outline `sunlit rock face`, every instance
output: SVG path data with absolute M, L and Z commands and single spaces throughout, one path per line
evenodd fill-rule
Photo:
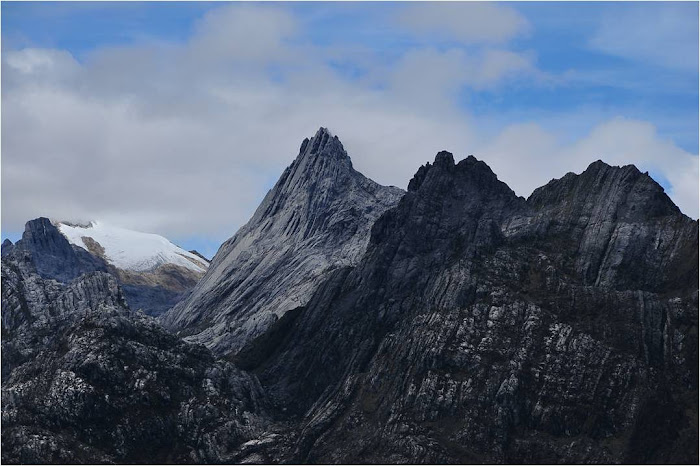
M 313 293 L 332 271 L 342 267 L 355 265 L 365 252 L 372 224 L 384 212 L 397 204 L 404 192 L 398 188 L 381 186 L 354 170 L 350 159 L 338 138 L 322 127 L 313 138 L 304 140 L 297 157 L 266 196 L 249 222 L 221 246 L 204 277 L 190 295 L 162 318 L 163 325 L 189 340 L 204 344 L 220 355 L 235 354 L 289 311 L 305 305 Z

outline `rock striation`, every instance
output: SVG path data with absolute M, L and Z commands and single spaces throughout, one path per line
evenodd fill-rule
M 471 463 L 475 462 L 536 463 L 618 463 L 697 462 L 698 222 L 683 216 L 653 180 L 632 166 L 619 168 L 596 162 L 580 175 L 570 174 L 535 191 L 528 200 L 518 197 L 482 162 L 470 157 L 456 164 L 445 151 L 417 172 L 400 204 L 377 219 L 366 254 L 356 266 L 336 270 L 319 289 L 266 358 L 258 358 L 251 365 L 279 404 L 296 413 L 300 423 L 291 461 L 330 463 Z
M 250 221 L 220 247 L 207 272 L 189 296 L 162 317 L 162 325 L 191 341 L 205 344 L 218 355 L 235 354 L 253 339 L 267 330 L 287 312 L 305 304 L 331 271 L 356 264 L 366 249 L 372 224 L 386 210 L 396 205 L 404 192 L 398 188 L 381 186 L 353 169 L 352 163 L 337 136 L 332 136 L 326 128 L 320 128 L 313 138 L 304 140 L 297 157 L 267 194 Z

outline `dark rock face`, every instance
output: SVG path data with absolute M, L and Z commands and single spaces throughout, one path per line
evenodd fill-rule
M 527 220 L 534 225 L 525 230 L 543 238 L 542 247 L 557 245 L 562 241 L 569 242 L 568 249 L 578 245 L 578 256 L 572 265 L 584 284 L 610 286 L 619 289 L 641 289 L 659 292 L 690 289 L 697 284 L 698 271 L 697 262 L 697 222 L 690 222 L 672 202 L 657 183 L 631 165 L 615 169 L 598 160 L 579 176 L 569 174 L 536 190 L 527 201 L 537 213 Z M 518 226 L 514 225 L 512 234 L 517 235 Z
M 11 240 L 7 239 L 5 239 L 2 244 L 1 247 L 1 252 L 2 256 L 9 254 L 13 246 L 13 244 Z
M 208 264 L 211 261 L 208 259 L 196 250 L 190 250 L 189 252 L 195 255 L 203 260 Z
M 2 259 L 2 333 L 3 360 L 2 377 L 2 461 L 8 463 L 95 463 L 114 462 L 129 463 L 204 462 L 222 463 L 242 460 L 252 445 L 275 438 L 274 429 L 265 419 L 265 398 L 257 380 L 224 362 L 217 362 L 206 348 L 188 344 L 169 334 L 148 317 L 129 311 L 114 277 L 101 272 L 87 273 L 68 285 L 40 278 L 29 266 Z
M 274 354 L 255 368 L 278 402 L 301 415 L 294 462 L 509 462 L 697 462 L 697 427 L 698 223 L 682 215 L 655 182 L 632 167 L 614 168 L 598 162 L 580 175 L 568 175 L 536 191 L 527 201 L 514 195 L 484 164 L 471 157 L 455 165 L 450 154 L 440 153 L 433 164 L 420 168 L 399 205 L 386 213 L 375 223 L 367 253 L 356 267 L 339 270 L 318 289 Z
M 155 316 L 161 315 L 181 301 L 187 295 L 187 291 L 175 291 L 159 286 L 123 284 L 122 289 L 130 308 L 142 310 L 146 315 Z M 190 285 L 193 288 L 197 281 L 193 281 Z
M 191 292 L 201 278 L 202 274 L 174 264 L 163 264 L 150 271 L 142 272 L 134 272 L 111 267 L 120 284 L 129 307 L 134 310 L 142 310 L 146 315 L 157 316 L 161 315 L 181 301 Z
M 264 332 L 288 311 L 304 305 L 331 271 L 357 263 L 366 249 L 372 224 L 386 210 L 396 205 L 404 192 L 398 188 L 381 186 L 353 169 L 351 161 L 338 138 L 322 127 L 313 138 L 304 140 L 297 157 L 266 196 L 249 222 L 221 246 L 205 275 L 188 297 L 161 318 L 165 326 L 191 341 L 205 344 L 218 355 L 238 352 L 256 337 Z

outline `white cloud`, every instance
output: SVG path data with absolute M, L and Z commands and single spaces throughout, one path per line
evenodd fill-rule
M 12 68 L 24 74 L 32 74 L 41 71 L 48 72 L 52 72 L 56 66 L 62 62 L 69 62 L 73 61 L 69 54 L 59 51 L 48 51 L 29 48 L 19 51 L 9 51 L 5 62 Z
M 3 80 L 2 84 L 4 89 L 11 89 L 18 85 L 25 86 L 30 83 L 41 83 L 45 85 L 61 85 L 75 79 L 76 73 L 80 72 L 80 67 L 76 60 L 68 52 L 61 50 L 51 50 L 32 48 L 27 48 L 20 50 L 3 51 L 3 64 L 9 73 L 3 73 Z
M 100 219 L 127 227 L 181 237 L 191 234 L 210 234 L 224 240 L 245 222 L 281 171 L 295 158 L 301 140 L 323 125 L 337 131 L 351 152 L 355 165 L 385 182 L 405 186 L 417 167 L 435 153 L 433 137 L 454 134 L 463 121 L 449 110 L 441 120 L 433 114 L 405 111 L 412 106 L 386 94 L 342 81 L 319 62 L 307 62 L 284 82 L 276 83 L 247 66 L 219 71 L 217 61 L 209 67 L 188 60 L 189 43 L 180 49 L 114 48 L 95 53 L 66 81 L 54 80 L 55 75 L 45 70 L 18 80 L 18 70 L 4 62 L 3 79 L 12 79 L 15 85 L 3 88 L 2 151 L 3 229 L 17 232 L 27 219 L 42 215 L 59 218 Z M 57 55 L 55 50 L 34 50 L 39 63 Z M 398 170 L 389 168 L 399 157 L 403 162 Z M 163 63 L 150 58 L 167 56 Z
M 398 17 L 399 23 L 409 30 L 420 35 L 426 35 L 442 39 L 455 40 L 465 44 L 484 43 L 504 43 L 519 35 L 529 33 L 530 25 L 526 19 L 512 8 L 489 2 L 419 2 L 408 5 Z
M 443 51 L 430 48 L 421 48 L 407 52 L 395 65 L 391 71 L 389 79 L 391 91 L 411 98 L 425 106 L 445 105 L 454 100 L 456 95 L 465 85 L 478 90 L 496 87 L 514 77 L 540 79 L 544 74 L 536 69 L 531 56 L 503 50 L 486 49 L 476 53 L 468 53 L 461 49 L 454 48 Z
M 460 49 L 452 49 L 442 52 L 432 49 L 425 48 L 408 51 L 390 71 L 389 81 L 391 84 L 390 89 L 397 94 L 407 96 L 414 96 L 420 100 L 420 106 L 445 106 L 449 100 L 453 99 L 455 94 L 469 77 L 470 71 L 466 53 Z
M 475 156 L 486 161 L 499 178 L 510 186 L 518 195 L 527 196 L 536 188 L 544 184 L 553 178 L 559 177 L 572 169 L 567 167 L 568 163 L 557 154 L 560 146 L 555 136 L 545 130 L 535 123 L 523 123 L 508 126 L 492 140 L 477 148 Z
M 328 126 L 344 142 L 356 168 L 380 183 L 405 187 L 417 168 L 445 148 L 461 158 L 470 153 L 487 160 L 496 172 L 521 193 L 575 168 L 574 161 L 589 162 L 603 155 L 583 153 L 615 145 L 603 130 L 593 136 L 598 145 L 568 147 L 567 157 L 557 158 L 561 146 L 552 135 L 533 124 L 509 127 L 489 146 L 481 140 L 482 127 L 454 102 L 463 85 L 479 88 L 495 87 L 514 77 L 540 78 L 531 56 L 493 48 L 436 50 L 428 47 L 407 50 L 396 62 L 384 63 L 362 51 L 359 55 L 372 63 L 373 74 L 364 80 L 346 80 L 323 61 L 335 51 L 308 44 L 294 16 L 284 9 L 265 5 L 238 4 L 221 7 L 202 19 L 190 40 L 182 44 L 149 43 L 98 49 L 80 63 L 64 50 L 27 49 L 2 53 L 2 230 L 19 232 L 26 220 L 40 215 L 68 219 L 101 219 L 110 223 L 172 237 L 207 235 L 223 241 L 248 219 L 267 190 L 296 155 L 302 138 L 312 135 L 319 126 Z M 670 153 L 675 163 L 697 164 L 672 144 L 660 141 L 651 128 L 622 125 L 628 138 L 618 142 L 632 145 L 634 131 L 650 135 L 645 141 L 659 153 Z M 674 184 L 674 199 L 687 205 L 691 200 L 692 176 L 673 177 L 670 168 L 666 177 Z M 280 79 L 270 77 L 269 67 L 280 67 Z M 660 155 L 648 156 L 663 165 Z
M 609 11 L 590 41 L 590 46 L 595 49 L 612 55 L 667 67 L 697 72 L 698 68 L 698 4 L 694 2 L 644 2 L 631 8 L 626 4 L 618 5 Z
M 284 45 L 285 41 L 295 36 L 298 30 L 298 25 L 294 17 L 285 10 L 257 5 L 243 4 L 222 7 L 208 12 L 198 24 L 189 45 L 192 59 L 209 59 L 218 61 L 239 60 L 265 61 L 272 59 L 293 59 L 287 55 L 290 49 Z
M 543 73 L 537 71 L 536 67 L 534 66 L 532 57 L 528 55 L 505 50 L 486 50 L 480 61 L 473 64 L 474 73 L 471 79 L 471 81 L 476 88 L 486 88 L 498 83 L 506 78 L 510 77 L 517 74 L 539 77 L 544 77 Z

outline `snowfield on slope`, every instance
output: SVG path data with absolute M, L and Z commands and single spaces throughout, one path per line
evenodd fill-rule
M 174 264 L 200 273 L 205 272 L 208 265 L 199 257 L 175 245 L 165 238 L 159 235 L 139 232 L 104 224 L 103 222 L 95 221 L 86 226 L 71 225 L 59 222 L 55 224 L 61 233 L 73 244 L 90 251 L 82 238 L 87 237 L 91 238 L 104 248 L 104 255 L 106 260 L 119 269 L 138 272 L 151 270 L 163 264 Z

